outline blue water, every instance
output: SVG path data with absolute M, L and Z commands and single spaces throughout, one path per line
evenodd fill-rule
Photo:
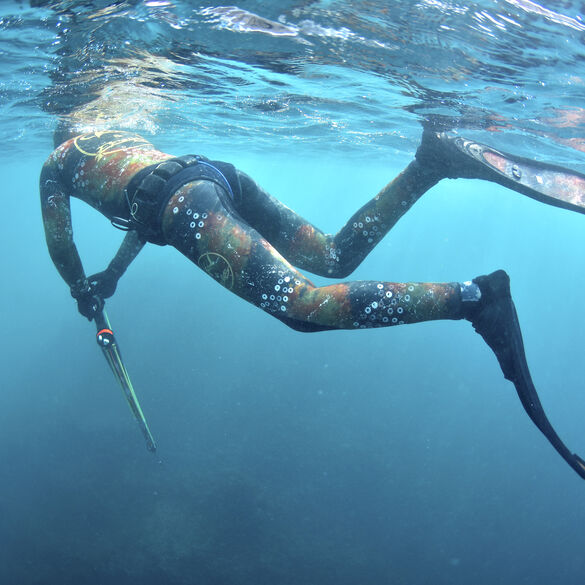
M 148 246 L 133 263 L 108 306 L 126 362 L 160 450 L 150 455 L 95 342 L 93 326 L 80 318 L 46 251 L 38 201 L 38 173 L 50 148 L 57 107 L 47 108 L 47 97 L 61 83 L 68 87 L 106 51 L 121 59 L 125 35 L 160 58 L 174 39 L 173 54 L 185 54 L 186 37 L 197 32 L 197 53 L 217 66 L 191 61 L 152 85 L 160 100 L 142 117 L 128 114 L 146 85 L 121 107 L 126 127 L 136 126 L 165 151 L 178 154 L 195 151 L 235 163 L 276 196 L 327 231 L 335 231 L 409 161 L 420 135 L 420 120 L 437 108 L 440 122 L 452 117 L 471 133 L 505 149 L 583 171 L 581 101 L 583 86 L 574 64 L 581 62 L 583 32 L 578 3 L 564 2 L 562 12 L 537 12 L 534 2 L 398 3 L 389 10 L 381 3 L 364 2 L 361 16 L 348 2 L 244 2 L 242 9 L 298 27 L 297 37 L 243 31 L 182 3 L 127 2 L 94 16 L 107 3 L 59 3 L 41 9 L 14 2 L 0 27 L 0 44 L 7 65 L 0 77 L 3 197 L 2 388 L 0 395 L 0 583 L 12 585 L 185 584 L 284 585 L 406 584 L 411 585 L 581 585 L 585 568 L 585 486 L 532 425 L 489 350 L 466 322 L 439 322 L 376 330 L 301 335 L 230 294 L 171 249 Z M 492 184 L 447 179 L 422 198 L 353 275 L 354 279 L 462 281 L 501 267 L 510 273 L 532 374 L 549 417 L 567 444 L 583 456 L 584 373 L 582 312 L 584 216 L 548 207 Z M 75 236 L 88 274 L 102 269 L 114 254 L 122 236 L 97 214 L 73 202 Z M 407 39 L 433 44 L 437 27 L 455 28 L 440 45 L 460 58 L 424 64 Z M 379 46 L 315 33 L 315 24 L 386 44 L 389 52 L 385 71 Z M 115 81 L 128 88 L 139 73 L 126 70 L 93 81 L 108 95 Z M 481 11 L 520 23 L 482 33 Z M 57 26 L 71 26 L 71 12 L 78 17 L 66 51 L 59 49 Z M 485 65 L 461 79 L 464 64 L 474 63 L 479 51 Z M 574 125 L 551 123 L 553 108 Z M 230 60 L 209 49 L 219 39 Z M 509 91 L 524 99 L 505 103 L 498 98 Z M 418 5 L 428 20 L 408 20 Z M 70 90 L 51 98 L 63 105 Z M 97 105 L 84 92 L 77 101 Z M 367 94 L 368 107 L 353 98 Z M 80 62 L 66 68 L 73 54 Z

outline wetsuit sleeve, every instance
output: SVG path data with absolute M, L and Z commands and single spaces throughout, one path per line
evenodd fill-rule
M 109 265 L 107 270 L 113 273 L 118 278 L 122 275 L 144 246 L 146 242 L 135 230 L 127 232 L 127 233 L 116 255 Z
M 82 263 L 73 239 L 73 231 L 71 218 L 70 199 L 58 181 L 53 178 L 50 165 L 45 165 L 41 177 L 40 186 L 41 208 L 46 240 L 50 256 L 58 271 L 70 288 L 74 289 L 86 287 L 86 279 Z

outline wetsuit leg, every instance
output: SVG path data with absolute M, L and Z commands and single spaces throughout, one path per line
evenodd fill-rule
M 380 281 L 357 281 L 317 287 L 286 260 L 266 238 L 240 218 L 223 190 L 213 183 L 202 181 L 184 186 L 173 195 L 163 217 L 163 230 L 167 241 L 219 282 L 234 293 L 297 330 L 308 331 L 378 327 L 440 319 L 462 319 L 460 286 L 456 283 L 396 283 Z
M 333 329 L 351 329 L 377 327 L 442 319 L 468 319 L 498 358 L 504 375 L 512 381 L 528 414 L 558 452 L 581 477 L 585 478 L 585 461 L 569 451 L 551 426 L 542 408 L 528 370 L 517 315 L 511 298 L 508 276 L 501 271 L 474 279 L 473 283 L 396 283 L 381 281 L 354 281 L 317 288 L 287 261 L 261 234 L 240 218 L 226 192 L 214 183 L 201 181 L 183 186 L 173 195 L 164 213 L 162 229 L 167 241 L 229 290 L 295 329 L 306 332 Z
M 322 276 L 336 278 L 345 277 L 355 269 L 398 221 L 424 193 L 439 181 L 442 176 L 433 168 L 428 170 L 414 160 L 405 170 L 352 216 L 343 228 L 335 235 L 325 234 L 264 191 L 249 177 L 243 173 L 239 173 L 242 190 L 242 198 L 236 205 L 237 210 L 244 220 L 260 233 L 288 260 L 300 268 Z

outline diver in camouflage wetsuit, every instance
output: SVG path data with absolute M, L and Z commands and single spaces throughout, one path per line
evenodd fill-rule
M 428 190 L 443 178 L 478 178 L 493 181 L 540 200 L 581 212 L 585 212 L 585 177 L 571 171 L 518 158 L 456 136 L 425 131 L 414 161 L 374 198 L 363 206 L 335 236 L 324 234 L 260 188 L 250 177 L 229 164 L 193 156 L 176 158 L 157 150 L 140 136 L 124 132 L 104 131 L 70 138 L 57 147 L 43 167 L 40 184 L 43 219 L 50 255 L 84 316 L 91 320 L 103 307 L 104 300 L 113 294 L 118 280 L 146 242 L 172 245 L 226 288 L 300 332 L 380 327 L 442 319 L 467 319 L 495 352 L 505 377 L 513 382 L 529 415 L 565 460 L 585 479 L 585 463 L 566 448 L 547 421 L 531 381 L 507 276 L 502 270 L 466 283 L 397 283 L 382 281 L 355 281 L 317 287 L 294 266 L 325 277 L 342 278 L 351 273 L 403 215 Z M 70 197 L 80 198 L 128 232 L 117 254 L 104 272 L 87 277 L 74 244 L 69 203 Z

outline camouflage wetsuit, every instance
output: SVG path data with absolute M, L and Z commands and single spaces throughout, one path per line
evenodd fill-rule
M 415 160 L 405 171 L 355 214 L 336 236 L 324 234 L 264 191 L 246 173 L 235 171 L 239 184 L 232 199 L 226 190 L 212 181 L 200 180 L 188 183 L 172 194 L 162 217 L 164 239 L 228 289 L 294 328 L 303 331 L 376 327 L 438 319 L 461 319 L 460 284 L 398 283 L 379 281 L 358 281 L 316 287 L 292 265 L 326 277 L 342 278 L 354 270 L 412 204 L 440 178 L 425 170 Z M 63 143 L 50 156 L 43 168 L 40 183 L 43 219 L 50 254 L 61 275 L 70 287 L 80 286 L 86 278 L 72 236 L 69 197 L 78 197 L 108 217 L 128 217 L 129 209 L 124 190 L 133 176 L 146 166 L 172 158 L 135 134 L 108 131 L 80 136 Z M 144 240 L 137 232 L 130 231 L 111 265 L 120 275 L 142 247 Z
M 112 295 L 117 281 L 147 240 L 172 245 L 228 289 L 292 327 L 302 331 L 376 327 L 438 319 L 468 319 L 495 354 L 505 377 L 513 382 L 527 414 L 568 464 L 585 480 L 585 461 L 565 446 L 546 417 L 530 375 L 524 352 L 521 332 L 506 273 L 500 270 L 467 283 L 394 283 L 379 281 L 359 281 L 316 287 L 292 265 L 324 276 L 342 277 L 350 273 L 424 192 L 444 176 L 466 176 L 491 180 L 545 202 L 584 213 L 585 209 L 585 175 L 499 153 L 476 143 L 440 135 L 424 135 L 414 162 L 350 219 L 336 236 L 325 235 L 258 187 L 253 180 L 227 163 L 212 163 L 232 177 L 222 181 L 196 179 L 175 189 L 180 173 L 158 177 L 178 160 L 157 150 L 141 137 L 129 133 L 108 131 L 71 138 L 56 149 L 44 165 L 41 176 L 41 202 L 47 241 L 52 259 L 77 300 L 79 312 L 91 319 L 101 314 L 102 299 Z M 136 217 L 136 210 L 156 202 L 158 225 L 146 225 L 143 220 L 136 230 L 130 230 L 106 272 L 86 278 L 73 239 L 69 202 L 71 195 L 81 199 L 119 223 Z M 160 190 L 142 188 L 148 180 L 143 178 L 137 191 L 133 186 L 142 176 L 152 179 L 156 174 Z

